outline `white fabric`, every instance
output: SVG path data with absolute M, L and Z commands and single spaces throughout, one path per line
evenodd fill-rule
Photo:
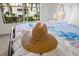
M 70 18 L 68 22 L 68 24 L 71 24 L 79 26 L 79 6 L 76 5 L 74 8 L 74 10 L 73 10 Z
M 48 55 L 46 56 L 67 56 L 74 55 L 72 56 L 76 55 L 79 55 L 79 49 L 77 48 L 75 48 L 71 46 L 70 45 L 67 40 L 64 39 L 56 36 L 53 34 L 51 34 L 55 36 L 58 42 L 58 44 L 56 49 L 46 53 L 41 54 L 44 56 Z M 18 36 L 14 42 L 13 45 L 14 52 L 13 56 L 39 56 L 40 54 L 33 53 L 28 51 L 23 48 L 22 44 L 22 40 L 21 37 L 22 39 L 22 34 Z M 28 33 L 27 31 L 26 35 Z
M 69 18 L 70 19 L 72 11 L 72 6 L 74 5 L 70 4 L 63 4 L 64 8 L 65 16 L 64 17 L 64 21 L 68 22 Z

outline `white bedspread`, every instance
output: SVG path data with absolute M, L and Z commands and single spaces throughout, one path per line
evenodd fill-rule
M 61 37 L 59 37 L 53 32 L 49 29 L 49 32 L 53 33 L 51 34 L 54 35 L 58 42 L 58 45 L 56 49 L 46 53 L 43 53 L 43 55 L 52 56 L 52 55 L 57 56 L 72 56 L 77 55 L 75 56 L 79 55 L 79 48 L 76 48 L 70 45 L 68 41 Z M 29 56 L 27 55 L 32 56 L 41 55 L 39 54 L 33 53 L 25 50 L 22 45 L 21 41 L 22 39 L 21 40 L 22 36 L 21 30 L 22 31 L 23 30 L 27 30 L 25 29 L 30 30 L 35 26 L 31 25 L 34 23 L 30 23 L 32 24 L 28 26 L 28 24 L 26 27 L 26 24 L 22 24 L 17 26 L 16 29 L 16 35 L 15 40 L 13 44 L 14 53 L 13 56 Z M 72 31 L 78 33 L 79 29 L 78 31 L 77 27 L 74 29 L 69 28 L 71 27 L 65 28 L 67 27 L 63 24 L 61 24 L 62 28 L 61 28 L 59 24 L 58 27 L 55 28 L 58 28 L 57 31 L 60 30 L 64 31 L 66 32 L 70 31 L 68 32 Z M 54 27 L 58 25 L 56 24 L 49 24 L 46 26 L 51 27 L 49 26 L 53 27 L 52 26 Z M 72 27 L 74 28 L 73 25 Z M 30 27 L 29 28 L 29 26 L 30 26 Z M 65 30 L 63 30 L 63 29 L 64 29 Z M 72 30 L 69 30 L 70 29 Z M 28 34 L 28 31 L 27 32 Z

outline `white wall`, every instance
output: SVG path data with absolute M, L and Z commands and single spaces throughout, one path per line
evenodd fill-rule
M 40 20 L 42 21 L 46 21 L 54 19 L 53 18 L 53 14 L 56 12 L 57 8 L 56 10 L 57 4 L 55 3 L 41 3 L 40 6 Z
M 0 27 L 0 35 L 7 34 L 11 33 L 11 29 L 13 25 L 14 26 L 17 24 L 1 24 Z

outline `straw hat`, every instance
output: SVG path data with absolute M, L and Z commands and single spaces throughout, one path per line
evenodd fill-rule
M 42 53 L 50 51 L 56 48 L 57 44 L 57 41 L 54 36 L 49 33 L 48 32 L 46 25 L 47 24 L 39 23 L 41 22 L 37 23 L 36 25 L 31 32 L 26 35 L 27 34 L 23 34 L 22 40 L 22 44 L 25 49 L 31 52 L 38 53 L 42 54 Z

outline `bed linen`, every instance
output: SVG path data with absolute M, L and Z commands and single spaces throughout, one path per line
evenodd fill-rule
M 57 40 L 58 41 L 58 45 L 55 51 L 52 51 L 48 53 L 44 53 L 43 55 L 66 55 L 64 56 L 69 55 L 79 55 L 79 27 L 74 25 L 68 24 L 65 22 L 62 21 L 57 23 L 50 22 L 46 22 L 46 24 L 48 28 L 48 32 L 53 34 Z M 14 50 L 14 54 L 12 55 L 38 55 L 40 54 L 36 54 L 31 52 L 26 51 L 28 52 L 25 51 L 21 44 L 21 39 L 20 39 L 22 34 L 21 31 L 24 30 L 30 30 L 31 31 L 35 25 L 37 23 L 23 23 L 25 24 L 20 24 L 16 26 L 15 31 L 15 40 L 13 46 Z M 19 53 L 20 52 L 22 53 Z

